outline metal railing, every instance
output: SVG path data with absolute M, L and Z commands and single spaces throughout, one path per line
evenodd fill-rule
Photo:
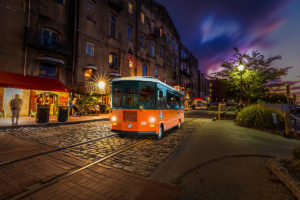
M 56 40 L 51 39 L 53 38 L 42 36 L 42 31 L 38 31 L 28 28 L 26 28 L 25 31 L 25 45 L 29 46 L 58 53 L 66 54 L 67 55 L 71 55 L 71 43 L 67 41 L 58 39 Z
M 294 128 L 293 132 L 294 132 L 296 136 L 298 134 L 296 133 L 300 130 L 298 130 L 300 127 L 300 126 L 296 124 L 300 122 L 300 118 L 294 115 L 295 114 L 290 114 L 290 118 L 291 122 L 290 121 L 291 126 L 290 126 L 292 130 Z

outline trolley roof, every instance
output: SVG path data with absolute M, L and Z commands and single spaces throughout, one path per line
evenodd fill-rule
M 135 76 L 133 77 L 128 77 L 116 78 L 112 79 L 112 82 L 127 81 L 138 81 L 151 82 L 158 83 L 168 88 L 176 91 L 182 94 L 183 95 L 184 95 L 183 93 L 170 86 L 163 82 L 153 77 L 149 76 Z

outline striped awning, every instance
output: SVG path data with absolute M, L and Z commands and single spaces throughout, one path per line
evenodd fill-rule
M 59 58 L 57 58 L 50 56 L 45 55 L 41 55 L 37 57 L 36 60 L 40 62 L 44 62 L 57 65 L 63 65 L 65 64 L 63 60 Z
M 89 64 L 85 66 L 84 69 L 89 69 L 98 70 L 98 69 L 95 65 Z

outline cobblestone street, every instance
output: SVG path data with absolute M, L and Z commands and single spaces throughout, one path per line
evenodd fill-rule
M 186 138 L 192 133 L 192 128 L 187 124 L 181 129 L 174 129 L 166 133 L 164 137 L 160 140 L 153 138 L 143 144 L 121 153 L 105 161 L 104 164 L 148 177 Z M 79 143 L 98 138 L 112 134 L 110 122 L 106 121 L 101 121 L 97 122 L 93 122 L 52 127 L 36 128 L 24 128 L 7 130 L 2 132 L 10 135 L 22 140 L 50 146 L 55 148 L 68 146 L 74 144 Z M 147 137 L 135 136 L 128 136 L 124 138 L 120 138 L 117 136 L 112 136 L 112 137 L 89 143 L 68 149 L 66 151 L 74 155 L 89 161 L 95 161 L 134 143 Z

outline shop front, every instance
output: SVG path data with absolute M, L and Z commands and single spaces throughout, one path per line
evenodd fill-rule
M 11 73 L 5 72 L 0 72 L 0 116 L 9 117 L 11 116 L 11 108 L 10 103 L 15 97 L 17 94 L 22 100 L 22 104 L 20 114 L 20 116 L 35 116 L 38 106 L 44 106 L 46 105 L 50 107 L 50 115 L 57 115 L 59 106 L 67 106 L 68 102 L 69 94 L 69 89 L 62 83 L 58 80 L 53 78 L 49 78 L 34 76 L 24 76 L 20 74 Z

